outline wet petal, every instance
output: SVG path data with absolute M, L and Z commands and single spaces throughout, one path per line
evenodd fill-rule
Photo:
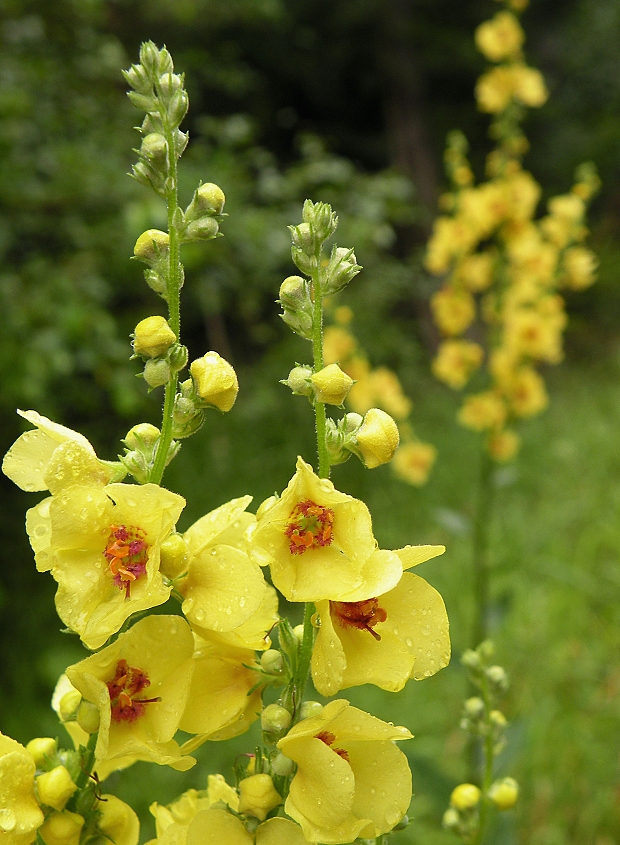
M 303 834 L 301 827 L 289 820 L 281 817 L 276 817 L 266 821 L 259 825 L 256 832 L 256 845 L 307 845 L 307 841 Z
M 442 554 L 446 551 L 445 546 L 441 545 L 423 545 L 411 546 L 409 545 L 395 551 L 401 560 L 403 569 L 408 569 L 419 564 Z
M 224 809 L 207 809 L 199 812 L 191 822 L 187 831 L 187 845 L 227 845 L 253 845 L 253 838 L 245 829 L 242 822 Z
M 50 505 L 53 497 L 48 497 L 26 512 L 26 528 L 32 548 L 35 553 L 36 569 L 41 572 L 49 571 L 53 564 L 53 552 L 51 548 L 51 530 Z
M 312 655 L 312 678 L 315 687 L 320 694 L 326 696 L 332 696 L 343 688 L 342 681 L 347 662 L 341 642 L 335 630 L 329 610 L 329 601 L 325 600 L 316 603 L 316 609 L 320 616 L 321 622 Z
M 348 745 L 347 750 L 355 778 L 355 799 L 352 812 L 359 816 L 370 816 L 375 826 L 373 836 L 378 836 L 392 829 L 408 810 L 412 792 L 411 774 L 406 757 L 394 744 L 387 742 L 359 742 Z
M 185 532 L 184 537 L 192 555 L 196 555 L 206 547 L 216 541 L 220 542 L 218 536 L 231 527 L 241 516 L 252 500 L 252 496 L 245 496 L 232 500 L 203 516 Z

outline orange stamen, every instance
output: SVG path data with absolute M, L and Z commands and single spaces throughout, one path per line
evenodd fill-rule
M 338 623 L 343 627 L 354 627 L 360 630 L 364 630 L 371 634 L 377 641 L 381 641 L 381 636 L 373 630 L 374 626 L 387 620 L 387 612 L 379 606 L 379 598 L 372 598 L 359 602 L 330 602 L 330 611 Z

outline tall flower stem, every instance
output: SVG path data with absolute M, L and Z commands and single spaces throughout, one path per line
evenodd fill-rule
M 475 648 L 488 636 L 488 618 L 490 587 L 490 564 L 489 555 L 490 531 L 493 508 L 492 460 L 487 452 L 482 450 L 476 509 L 476 516 L 474 521 L 472 551 L 473 563 L 474 611 L 471 639 L 471 647 Z
M 176 222 L 178 203 L 178 187 L 177 158 L 173 129 L 167 128 L 166 135 L 169 159 L 169 181 L 170 187 L 166 197 L 167 202 L 169 243 L 167 290 L 167 299 L 169 311 L 169 325 L 180 341 L 180 299 L 181 275 L 179 231 Z M 174 404 L 177 390 L 178 375 L 175 371 L 171 376 L 165 388 L 165 395 L 162 419 L 161 433 L 150 479 L 155 484 L 161 483 L 172 438 Z
M 488 795 L 493 779 L 494 745 L 493 730 L 490 715 L 492 707 L 488 687 L 488 680 L 483 676 L 481 688 L 482 696 L 485 706 L 485 735 L 483 739 L 483 748 L 484 768 L 481 787 L 482 795 L 480 805 L 479 825 L 472 845 L 482 845 L 487 824 L 490 801 Z
M 317 269 L 312 278 L 314 301 L 312 345 L 313 345 L 313 365 L 315 374 L 324 368 L 323 343 L 323 297 L 321 281 L 320 250 L 317 256 Z M 318 458 L 319 462 L 318 473 L 319 477 L 328 478 L 330 473 L 330 460 L 326 440 L 326 417 L 325 404 L 317 401 L 314 406 L 315 412 Z

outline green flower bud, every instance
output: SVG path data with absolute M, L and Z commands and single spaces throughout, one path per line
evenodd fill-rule
M 262 670 L 267 674 L 278 675 L 282 673 L 284 666 L 283 658 L 281 652 L 275 649 L 269 649 L 261 654 L 260 662 Z
M 495 782 L 489 787 L 488 796 L 498 809 L 503 810 L 507 810 L 513 808 L 518 800 L 519 788 L 518 784 L 513 778 L 507 777 L 503 779 Z
M 190 366 L 190 371 L 196 393 L 203 404 L 215 407 L 225 412 L 231 409 L 236 399 L 239 387 L 236 374 L 232 366 L 215 351 L 210 351 L 200 358 L 192 362 Z
M 273 775 L 286 777 L 292 773 L 294 768 L 294 761 L 287 757 L 282 752 L 278 752 L 271 764 L 271 770 Z
M 178 126 L 182 121 L 188 111 L 189 103 L 189 99 L 185 90 L 179 89 L 172 95 L 167 109 L 169 118 L 173 125 Z
M 81 693 L 77 689 L 72 689 L 63 695 L 58 704 L 58 712 L 60 717 L 63 722 L 71 721 L 75 721 L 77 710 L 82 699 Z
M 209 240 L 214 238 L 218 235 L 219 227 L 218 222 L 212 217 L 204 217 L 190 223 L 185 230 L 183 238 L 185 241 L 198 240 Z
M 150 94 L 152 86 L 145 69 L 140 65 L 133 64 L 128 71 L 122 71 L 123 76 L 130 86 L 136 91 L 144 95 Z
M 296 226 L 289 226 L 291 233 L 293 246 L 301 250 L 308 255 L 313 255 L 316 248 L 316 240 L 312 231 L 311 226 L 307 223 L 303 222 Z
M 461 811 L 474 808 L 479 803 L 481 796 L 481 792 L 479 788 L 473 784 L 467 783 L 463 783 L 456 787 L 453 791 L 450 797 L 450 806 Z
M 135 354 L 147 358 L 157 358 L 163 356 L 178 339 L 163 316 L 152 316 L 140 321 L 135 328 L 132 343 Z
M 172 580 L 176 578 L 188 569 L 190 555 L 189 549 L 185 540 L 181 534 L 176 533 L 172 533 L 163 542 L 160 549 L 160 571 L 168 578 Z
M 57 810 L 62 810 L 69 799 L 73 795 L 77 788 L 68 771 L 64 766 L 60 765 L 38 776 L 35 781 L 40 802 L 45 805 Z
M 392 829 L 393 832 L 397 832 L 403 830 L 407 828 L 410 822 L 410 819 L 406 813 L 401 820 L 401 821 L 396 824 Z
M 166 385 L 169 382 L 171 375 L 170 367 L 167 361 L 163 359 L 149 359 L 146 363 L 143 374 L 145 380 L 151 389 Z
M 299 643 L 301 643 L 303 639 L 304 631 L 304 627 L 303 623 L 298 625 L 294 626 L 293 631 L 294 636 L 295 636 Z
M 160 430 L 155 426 L 149 423 L 141 423 L 133 426 L 126 435 L 123 442 L 127 445 L 127 447 L 134 450 L 152 452 L 157 445 L 160 435 Z
M 166 281 L 162 274 L 152 267 L 144 271 L 144 277 L 147 285 L 165 300 L 167 300 L 167 288 Z
M 474 721 L 481 719 L 484 715 L 485 709 L 484 701 L 479 697 L 475 696 L 465 700 L 463 715 Z
M 506 727 L 508 723 L 506 717 L 501 711 L 496 709 L 489 712 L 489 718 L 493 726 L 500 730 Z
M 134 247 L 134 256 L 139 259 L 149 263 L 158 261 L 167 254 L 169 247 L 169 237 L 168 233 L 155 229 L 150 229 L 139 236 Z
M 343 430 L 347 433 L 356 433 L 359 429 L 363 422 L 363 416 L 357 413 L 351 412 L 345 415 L 344 419 L 344 423 Z
M 339 220 L 329 204 L 321 202 L 314 203 L 307 199 L 304 203 L 302 213 L 302 219 L 305 224 L 308 224 L 313 235 L 315 243 L 322 243 L 333 234 L 337 227 Z
M 181 344 L 175 344 L 170 350 L 167 357 L 172 372 L 178 372 L 187 366 L 188 358 L 188 352 L 187 347 Z
M 280 736 L 286 732 L 290 727 L 292 723 L 292 717 L 289 711 L 280 705 L 276 704 L 271 704 L 264 708 L 261 714 L 261 726 L 263 731 L 268 734 Z
M 143 138 L 140 150 L 140 155 L 153 162 L 162 163 L 166 161 L 168 152 L 166 139 L 161 133 L 150 133 Z
M 100 713 L 96 705 L 83 699 L 78 708 L 76 721 L 81 728 L 87 733 L 92 734 L 98 732 L 100 725 Z
M 323 706 L 320 702 L 311 700 L 303 701 L 300 710 L 300 718 L 303 719 L 314 717 L 319 715 L 323 711 Z
M 279 301 L 282 306 L 294 310 L 306 305 L 310 300 L 307 282 L 301 276 L 289 276 L 282 282 L 279 292 Z
M 488 679 L 497 690 L 503 692 L 507 690 L 509 685 L 508 677 L 504 669 L 501 666 L 495 665 L 486 669 L 485 673 Z
M 38 830 L 38 834 L 46 845 L 79 845 L 81 833 L 85 820 L 81 815 L 66 810 L 61 812 L 53 812 L 48 816 L 43 824 Z
M 148 482 L 151 467 L 149 461 L 141 451 L 128 451 L 124 456 L 121 456 L 121 462 L 128 472 L 141 484 Z
M 289 387 L 292 391 L 294 395 L 300 395 L 309 397 L 313 395 L 313 388 L 310 380 L 312 376 L 312 368 L 305 366 L 296 366 L 291 370 L 287 379 L 280 382 Z
M 310 255 L 305 251 L 297 246 L 293 245 L 291 249 L 291 255 L 293 261 L 300 271 L 310 276 L 317 270 L 317 259 L 315 255 Z
M 185 214 L 186 220 L 191 221 L 205 216 L 220 215 L 222 214 L 225 202 L 225 197 L 224 193 L 220 187 L 212 183 L 201 184 L 195 192 L 191 202 L 187 208 Z
M 342 371 L 338 365 L 334 363 L 329 365 L 318 372 L 312 375 L 311 380 L 314 391 L 316 401 L 319 402 L 341 406 L 354 383 L 352 378 Z
M 53 758 L 56 754 L 57 748 L 57 740 L 49 737 L 34 738 L 26 745 L 26 749 L 30 753 L 34 760 L 37 768 L 47 768 L 49 758 Z
M 452 830 L 457 830 L 460 826 L 460 816 L 457 810 L 453 808 L 448 808 L 445 812 L 442 819 L 442 825 L 445 829 Z
M 461 664 L 467 669 L 474 673 L 479 673 L 482 665 L 481 659 L 478 653 L 468 648 L 463 654 L 461 658 Z
M 390 461 L 399 445 L 399 434 L 397 425 L 391 416 L 377 408 L 371 408 L 365 415 L 362 423 L 355 436 L 355 443 L 364 463 L 367 468 L 374 468 Z
M 159 87 L 164 98 L 169 98 L 183 87 L 183 80 L 181 76 L 174 73 L 168 72 L 161 75 L 159 79 Z
M 163 174 L 161 173 L 143 159 L 132 166 L 132 176 L 140 183 L 147 187 L 151 188 L 161 195 L 165 194 L 165 183 Z
M 151 41 L 148 41 L 141 44 L 139 56 L 140 58 L 140 63 L 144 66 L 145 70 L 153 75 L 159 71 L 160 57 L 160 52 L 156 45 Z
M 325 276 L 324 291 L 325 294 L 332 294 L 341 290 L 361 271 L 362 267 L 357 262 L 353 249 L 333 247 Z

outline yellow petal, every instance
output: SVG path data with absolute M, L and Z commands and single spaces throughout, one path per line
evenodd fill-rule
M 207 546 L 215 542 L 219 535 L 232 526 L 241 516 L 252 500 L 252 496 L 245 496 L 232 500 L 203 516 L 185 532 L 184 537 L 192 555 L 197 554 Z
M 270 633 L 279 619 L 278 612 L 278 597 L 276 591 L 271 585 L 266 583 L 264 597 L 257 611 L 245 622 L 233 630 L 225 633 L 218 633 L 217 638 L 226 644 L 241 648 L 248 648 L 254 650 L 267 650 L 271 644 Z M 194 628 L 199 635 L 214 637 L 213 633 L 194 624 Z
M 27 411 L 22 411 L 18 409 L 17 413 L 33 425 L 59 443 L 71 440 L 80 444 L 94 453 L 94 449 L 88 440 L 81 434 L 69 428 L 50 420 L 46 417 L 33 410 Z
M 50 508 L 52 497 L 48 497 L 26 512 L 26 528 L 32 548 L 35 553 L 36 569 L 41 572 L 49 571 L 53 564 L 53 553 L 50 546 L 51 542 L 51 531 Z
M 303 834 L 302 829 L 296 824 L 290 820 L 279 817 L 275 817 L 266 821 L 259 825 L 256 832 L 256 845 L 307 845 L 307 841 Z
M 382 628 L 398 633 L 398 637 L 403 641 L 415 659 L 412 677 L 418 680 L 431 676 L 449 663 L 451 650 L 450 645 L 448 617 L 442 597 L 434 588 L 423 579 L 411 573 L 405 573 L 395 589 L 381 597 L 381 604 L 387 612 L 387 619 Z
M 59 446 L 58 442 L 43 432 L 38 430 L 26 432 L 19 437 L 3 458 L 2 469 L 4 474 L 22 489 L 28 492 L 36 492 L 46 490 L 47 485 L 44 479 L 44 474 L 48 464 L 55 450 Z
M 223 632 L 231 631 L 246 622 L 260 608 L 265 592 L 265 582 L 260 568 L 243 552 L 230 546 L 214 545 L 192 558 L 187 577 L 180 583 L 179 588 L 185 598 L 182 609 L 189 621 L 207 629 Z
M 442 554 L 445 552 L 445 546 L 441 545 L 425 545 L 409 546 L 394 551 L 401 560 L 403 569 L 408 569 L 419 564 Z
M 341 710 L 331 721 L 328 729 L 335 733 L 338 741 L 344 742 L 365 740 L 365 742 L 383 740 L 392 741 L 412 738 L 412 734 L 405 727 L 392 725 L 381 720 L 353 706 Z
M 83 444 L 69 440 L 58 445 L 50 458 L 45 470 L 44 479 L 46 485 L 52 494 L 56 495 L 65 487 L 77 484 L 88 484 L 104 486 L 110 481 L 111 471 L 98 460 L 91 448 L 86 448 Z
M 355 799 L 352 811 L 354 815 L 370 817 L 374 823 L 375 829 L 371 836 L 378 836 L 392 829 L 408 810 L 412 792 L 411 774 L 405 754 L 390 742 L 351 742 L 346 747 L 355 777 Z
M 34 788 L 35 764 L 33 758 L 21 744 L 0 733 L 0 841 L 9 845 L 28 845 L 35 839 L 35 831 L 43 822 L 43 815 L 35 799 Z
M 414 663 L 414 658 L 402 641 L 390 631 L 386 630 L 383 624 L 377 625 L 375 629 L 381 637 L 380 641 L 376 640 L 366 631 L 350 627 L 340 627 L 336 621 L 338 635 L 345 655 L 346 667 L 343 673 L 340 689 L 371 683 L 385 690 L 396 692 L 403 688 L 410 676 Z M 382 599 L 379 600 L 383 608 Z
M 135 485 L 117 483 L 106 486 L 106 494 L 116 503 L 118 511 L 116 523 L 138 526 L 147 534 L 150 543 L 161 542 L 170 532 L 176 523 L 185 505 L 184 498 L 155 484 Z
M 347 662 L 341 642 L 334 628 L 329 609 L 329 601 L 325 600 L 316 603 L 316 609 L 319 614 L 321 622 L 313 649 L 311 666 L 314 686 L 320 694 L 328 697 L 336 694 L 342 688 L 342 681 Z
M 395 587 L 402 575 L 402 568 L 401 560 L 398 554 L 389 550 L 376 550 L 369 557 L 362 566 L 360 573 L 361 584 L 350 592 L 338 599 L 339 601 L 352 602 L 361 601 L 373 597 L 380 596 Z
M 224 809 L 207 809 L 198 813 L 190 824 L 187 833 L 187 845 L 253 845 L 253 838 L 245 829 L 241 821 Z

